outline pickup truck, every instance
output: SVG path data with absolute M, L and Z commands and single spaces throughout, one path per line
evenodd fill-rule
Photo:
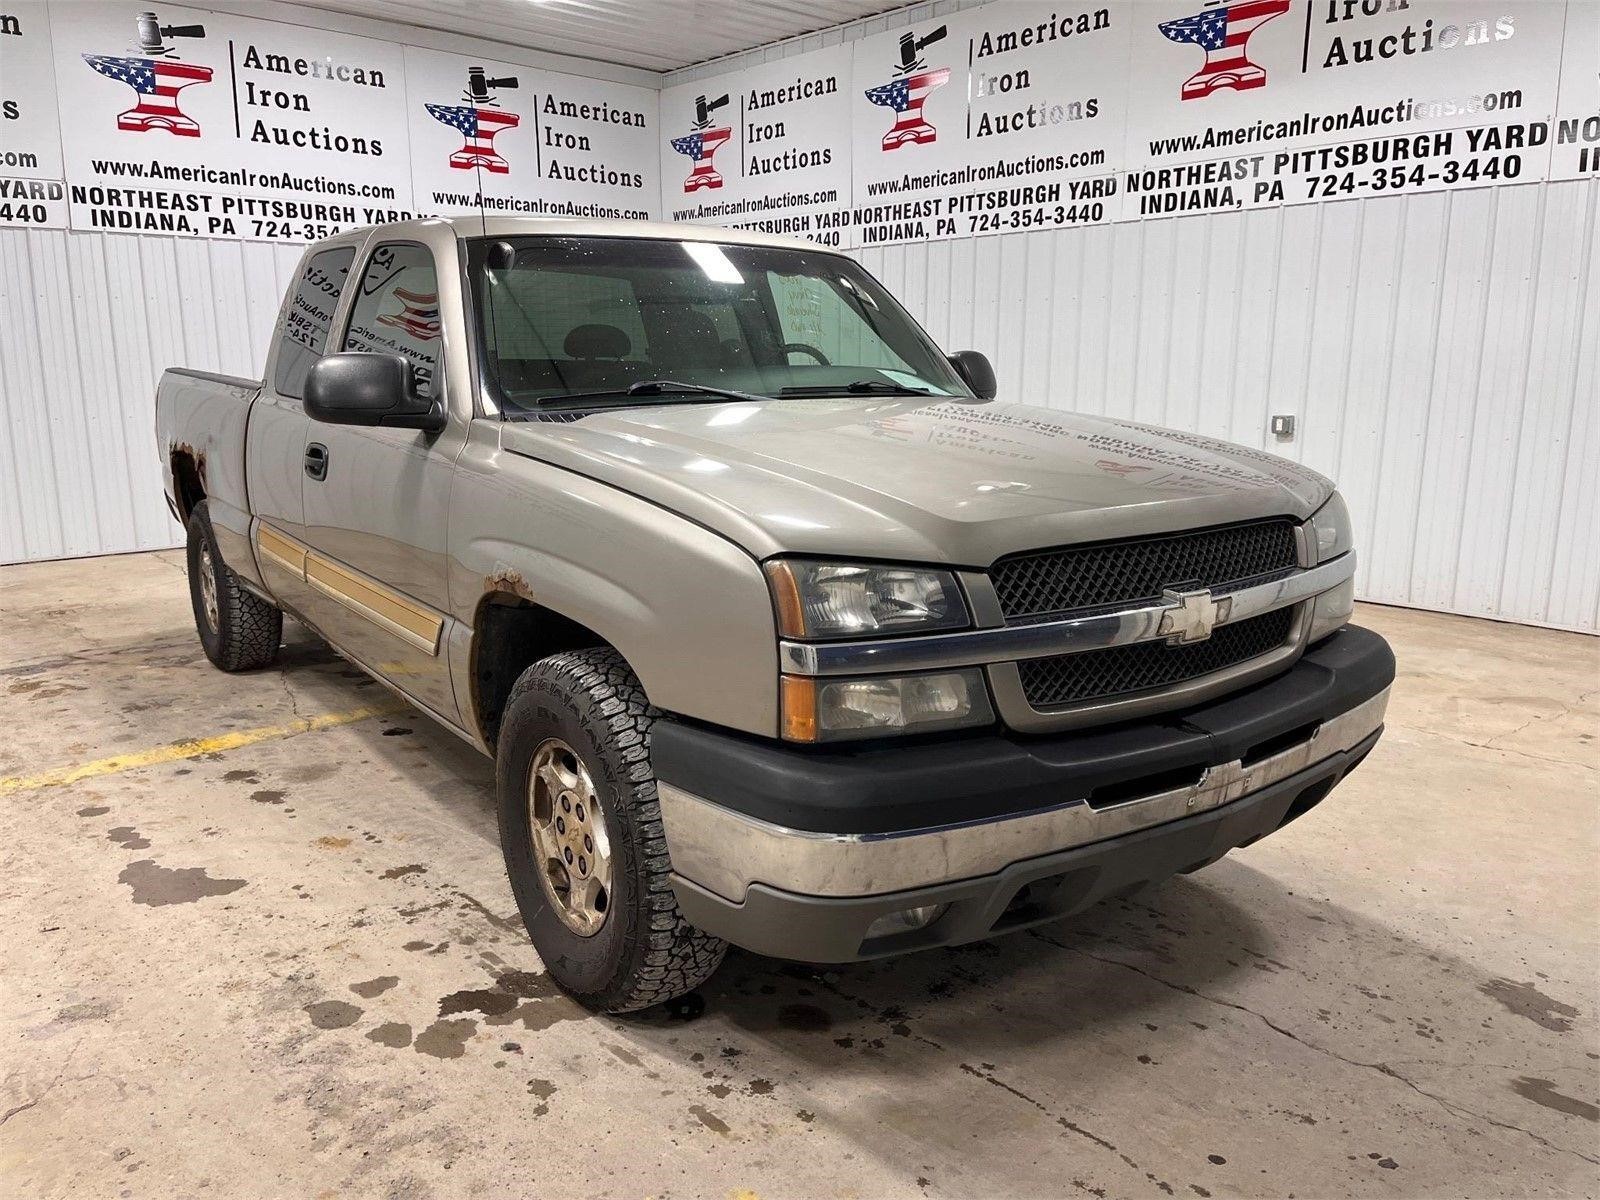
M 1328 479 L 1278 456 L 1182 432 L 998 400 L 994 369 L 975 351 L 945 355 L 888 292 L 850 257 L 804 242 L 690 225 L 479 217 L 421 220 L 346 233 L 309 246 L 286 292 L 261 381 L 171 368 L 158 385 L 156 427 L 171 512 L 185 525 L 194 616 L 206 655 L 224 671 L 272 664 L 286 614 L 496 762 L 499 831 L 510 884 L 533 944 L 557 984 L 597 1012 L 633 1011 L 680 996 L 709 978 L 730 942 L 766 955 L 822 963 L 873 958 L 1020 930 L 1211 862 L 1307 813 L 1371 750 L 1381 732 L 1395 661 L 1380 636 L 1352 625 L 1354 553 L 1348 508 Z

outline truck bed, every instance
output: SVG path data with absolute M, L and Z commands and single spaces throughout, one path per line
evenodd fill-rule
M 249 542 L 249 512 L 245 463 L 246 430 L 251 404 L 260 391 L 263 381 L 185 368 L 170 368 L 163 372 L 156 396 L 156 434 L 169 504 L 180 521 L 186 521 L 199 495 L 204 494 L 225 561 L 250 565 L 246 573 L 254 574 Z

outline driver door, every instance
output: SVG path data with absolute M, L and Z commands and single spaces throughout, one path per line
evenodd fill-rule
M 341 649 L 453 724 L 460 724 L 446 653 L 448 633 L 447 558 L 448 505 L 455 460 L 463 445 L 469 413 L 453 412 L 445 429 L 438 432 L 306 422 L 306 462 L 311 465 L 303 486 L 307 556 L 306 575 L 314 623 Z M 443 396 L 445 352 L 438 285 L 441 272 L 456 272 L 454 237 L 434 247 L 413 240 L 370 243 L 352 274 L 348 315 L 331 348 L 346 352 L 401 354 L 411 361 L 422 394 Z
M 245 447 L 247 485 L 254 522 L 253 535 L 261 581 L 280 604 L 295 612 L 306 612 L 309 598 L 302 568 L 304 538 L 303 457 L 308 421 L 303 408 L 304 383 L 313 364 L 329 350 L 329 335 L 359 247 L 354 241 L 304 256 L 297 281 L 286 298 L 261 393 L 251 409 Z

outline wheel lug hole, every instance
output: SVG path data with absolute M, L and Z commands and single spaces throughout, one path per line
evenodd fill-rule
M 592 853 L 594 848 L 592 838 L 589 834 L 585 833 L 583 837 L 583 842 L 585 850 Z
M 586 860 L 581 854 L 578 858 L 578 868 L 580 874 L 586 874 L 588 869 Z
M 561 804 L 564 812 L 572 812 L 572 805 L 569 795 L 563 794 L 561 798 Z
M 570 847 L 563 848 L 563 857 L 565 862 L 569 865 L 573 862 L 574 855 Z
M 580 822 L 586 820 L 584 808 L 581 802 L 579 802 L 575 811 L 575 815 Z
M 565 834 L 566 830 L 566 826 L 564 817 L 558 815 L 556 819 L 556 828 L 559 833 Z

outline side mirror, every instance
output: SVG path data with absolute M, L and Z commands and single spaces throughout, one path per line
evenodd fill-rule
M 489 245 L 485 260 L 485 268 L 492 272 L 501 272 L 513 269 L 515 265 L 516 255 L 516 248 L 506 241 L 498 241 Z
M 412 362 L 402 355 L 350 352 L 324 356 L 312 366 L 305 382 L 303 402 L 306 414 L 314 420 L 332 424 L 409 428 L 434 431 L 444 428 L 447 419 L 442 404 L 419 393 Z
M 993 367 L 985 355 L 976 350 L 963 350 L 950 355 L 948 360 L 963 380 L 980 399 L 991 400 L 998 394 L 998 383 Z

